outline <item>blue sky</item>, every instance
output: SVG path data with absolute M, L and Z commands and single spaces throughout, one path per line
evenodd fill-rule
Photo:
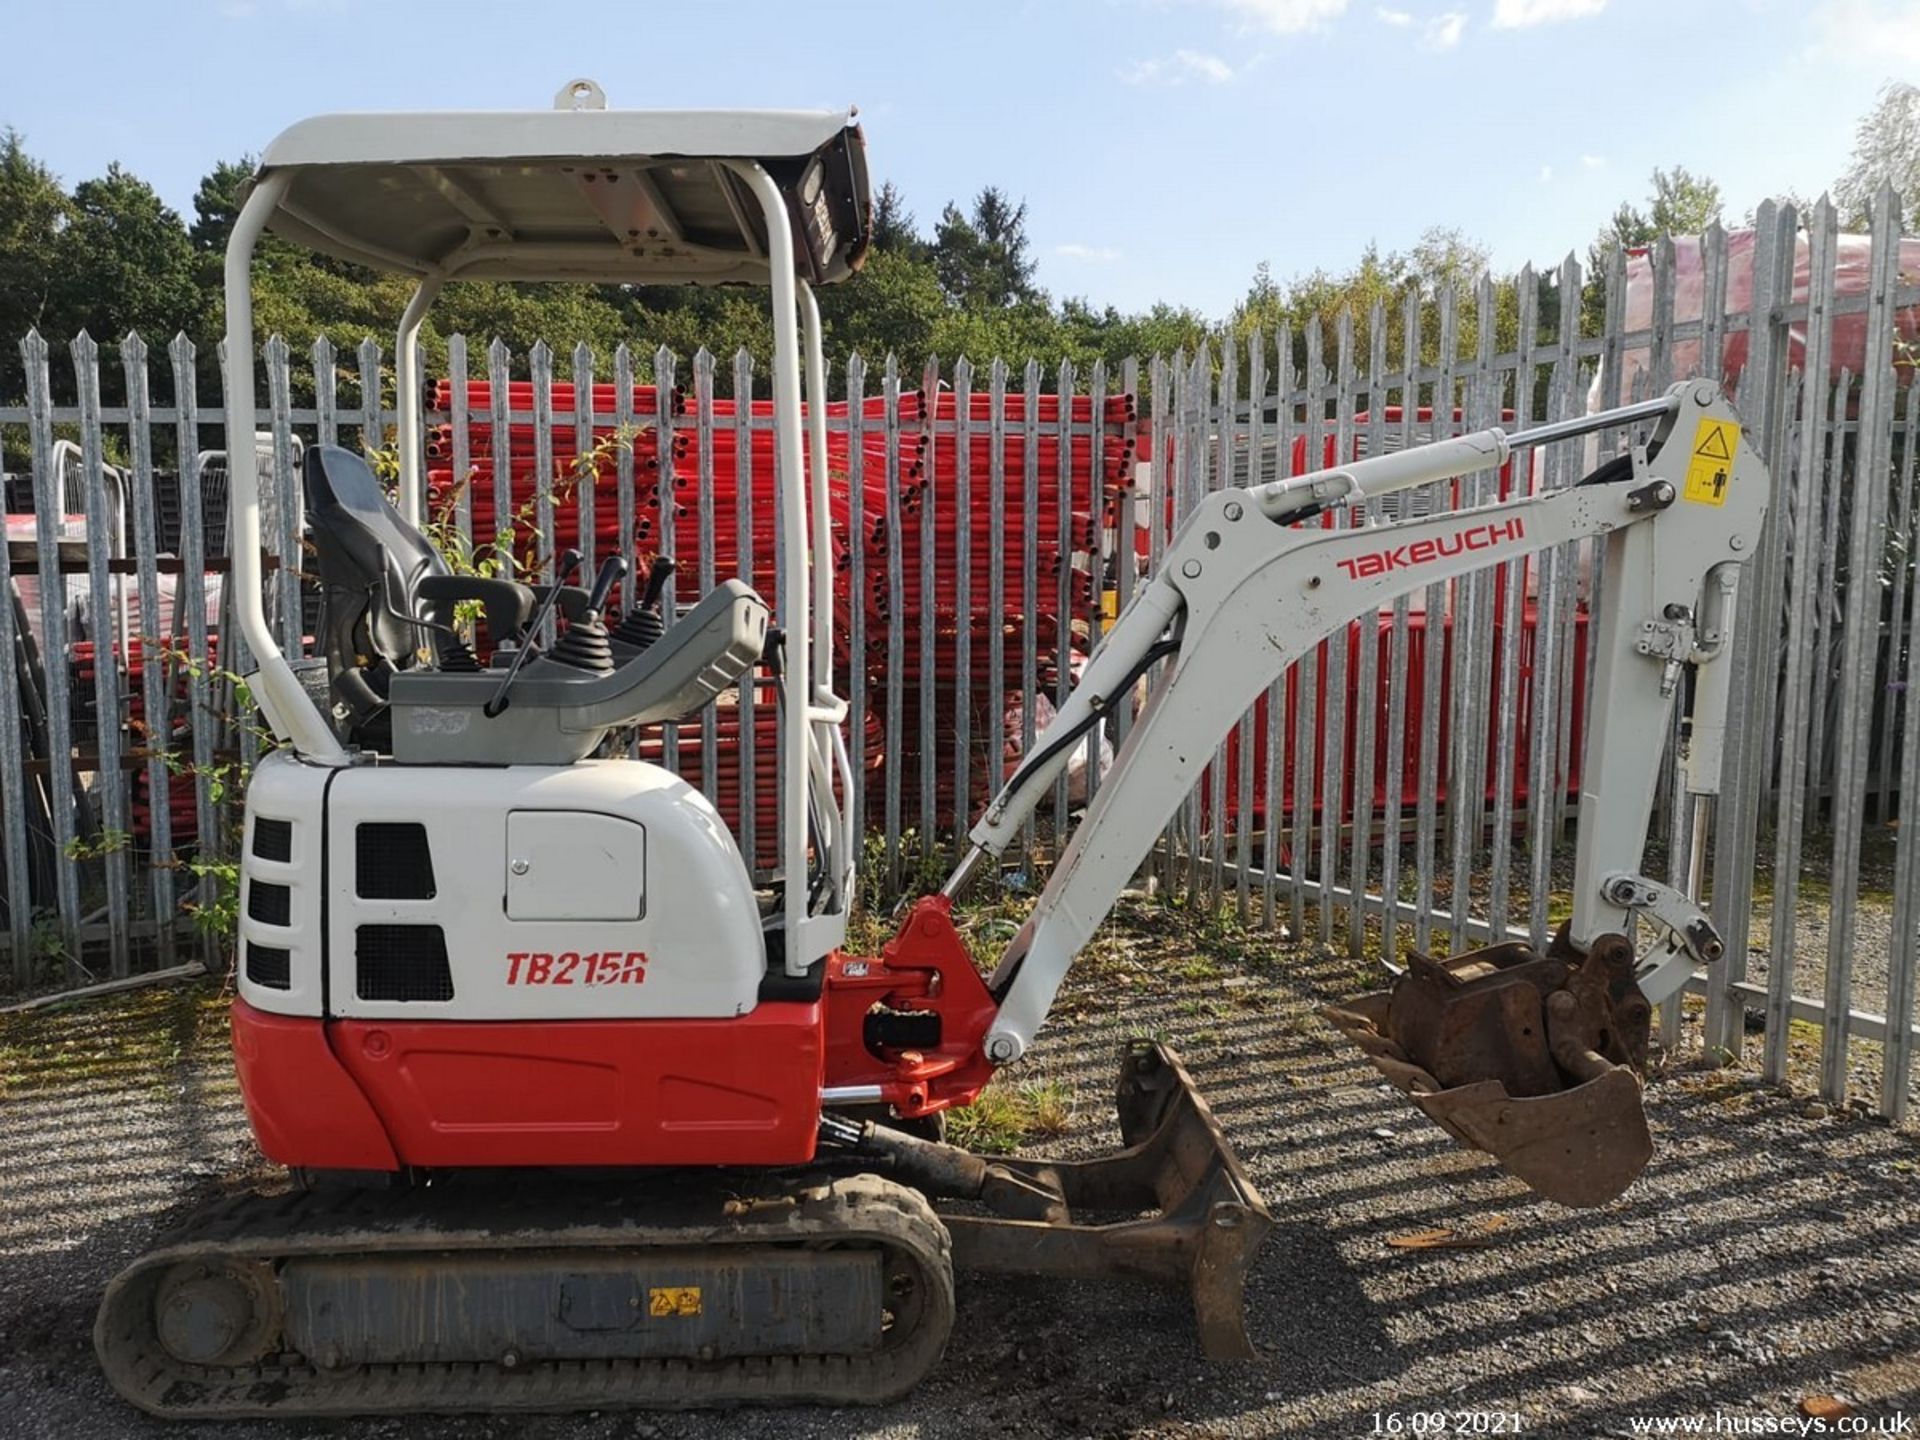
M 460 0 L 0 0 L 9 42 L 0 113 L 69 184 L 121 160 L 186 213 L 196 181 L 215 159 L 256 151 L 293 119 L 328 109 L 543 107 L 566 78 L 594 76 L 618 106 L 860 106 L 876 177 L 893 179 L 926 228 L 944 203 L 993 182 L 1025 199 L 1044 286 L 1133 309 L 1160 298 L 1223 314 L 1264 259 L 1279 276 L 1350 263 L 1369 240 L 1400 249 L 1431 225 L 1456 226 L 1491 246 L 1497 264 L 1550 263 L 1585 245 L 1621 198 L 1642 198 L 1651 168 L 1680 162 L 1722 182 L 1731 220 L 1780 189 L 1817 194 L 1842 169 L 1856 123 L 1887 78 L 1920 79 L 1920 0 L 1033 0 L 975 5 L 581 0 L 539 5 Z

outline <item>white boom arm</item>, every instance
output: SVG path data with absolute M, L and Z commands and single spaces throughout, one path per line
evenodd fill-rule
M 1582 951 L 1633 912 L 1647 913 L 1674 936 L 1675 956 L 1641 983 L 1655 1003 L 1681 985 L 1694 962 L 1718 959 L 1720 942 L 1696 904 L 1638 875 L 1670 715 L 1686 667 L 1704 667 L 1692 698 L 1688 790 L 1714 794 L 1729 695 L 1720 658 L 1730 644 L 1738 567 L 1755 552 L 1770 497 L 1770 475 L 1716 385 L 1698 381 L 1676 385 L 1664 398 L 1515 435 L 1490 430 L 1261 486 L 1212 492 L 1187 521 L 1153 581 L 1138 593 L 1089 660 L 1079 685 L 971 832 L 972 850 L 944 887 L 956 894 L 977 861 L 1003 853 L 1082 737 L 1162 657 L 1170 662 L 1065 848 L 1035 909 L 1002 958 L 990 984 L 1002 1003 L 984 1045 L 995 1064 L 1019 1058 L 1044 1019 L 1063 977 L 1239 717 L 1294 663 L 1319 643 L 1402 593 L 1575 540 L 1605 536 L 1601 605 L 1593 627 L 1595 712 L 1587 718 L 1570 940 Z M 1643 420 L 1658 422 L 1644 450 L 1564 491 L 1349 530 L 1286 526 L 1324 507 L 1498 467 L 1513 450 Z

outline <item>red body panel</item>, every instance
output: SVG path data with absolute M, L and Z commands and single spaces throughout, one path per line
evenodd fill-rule
M 265 1156 L 285 1166 L 321 1169 L 395 1170 L 400 1165 L 381 1122 L 358 1085 L 333 1055 L 320 1020 L 264 1013 L 236 997 L 231 1010 L 231 1029 L 237 1076 L 253 1132 Z
M 920 900 L 899 936 L 876 959 L 830 955 L 821 1000 L 764 1002 L 744 1016 L 716 1019 L 524 1021 L 338 1020 L 270 1015 L 235 1000 L 232 1027 L 241 1087 L 260 1148 L 275 1162 L 297 1168 L 344 1169 L 765 1165 L 805 1163 L 813 1158 L 824 1086 L 872 1086 L 903 1115 L 920 1116 L 972 1101 L 993 1073 L 980 1048 L 997 1007 L 952 925 L 945 896 Z M 865 1044 L 864 1020 L 874 1006 L 938 1014 L 942 1029 L 936 1046 L 877 1054 Z
M 971 1103 L 993 1074 L 982 1052 L 982 1040 L 999 1009 L 951 922 L 951 898 L 939 894 L 918 900 L 895 938 L 873 959 L 836 953 L 827 959 L 827 1066 L 829 1086 L 878 1085 L 885 1101 L 906 1117 L 918 1117 Z M 864 1042 L 864 1018 L 875 1005 L 898 1010 L 932 1012 L 941 1018 L 941 1043 L 925 1051 L 904 1050 L 877 1056 Z
M 766 1003 L 738 1019 L 498 1022 L 344 1020 L 328 1025 L 335 1052 L 382 1120 L 402 1164 L 432 1167 L 747 1165 L 798 1163 L 813 1157 L 823 1062 L 820 1003 Z

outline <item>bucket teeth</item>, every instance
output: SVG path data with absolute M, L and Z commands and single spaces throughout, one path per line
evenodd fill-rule
M 1544 956 L 1521 944 L 1500 945 L 1441 960 L 1415 954 L 1395 986 L 1323 1012 L 1389 1080 L 1457 1141 L 1490 1154 L 1502 1167 L 1548 1199 L 1573 1207 L 1599 1206 L 1625 1192 L 1652 1154 L 1638 1072 L 1644 1068 L 1651 1008 L 1635 983 L 1632 943 L 1617 935 L 1601 936 L 1582 958 L 1561 935 Z

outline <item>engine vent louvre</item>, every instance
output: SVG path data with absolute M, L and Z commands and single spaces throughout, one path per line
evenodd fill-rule
M 438 925 L 368 924 L 356 928 L 356 994 L 367 1001 L 440 1002 L 453 999 L 454 989 L 443 931 Z
M 292 821 L 265 817 L 256 817 L 254 821 L 252 852 L 255 857 L 277 863 L 290 863 L 292 858 Z
M 415 822 L 365 822 L 356 826 L 356 895 L 365 899 L 431 900 L 436 896 L 436 886 L 426 826 Z
M 263 987 L 284 990 L 291 989 L 291 952 L 287 948 L 262 945 L 251 941 L 247 944 L 246 973 L 249 982 Z
M 250 918 L 261 923 L 284 927 L 291 924 L 291 892 L 288 886 L 251 879 L 248 883 L 248 914 Z

